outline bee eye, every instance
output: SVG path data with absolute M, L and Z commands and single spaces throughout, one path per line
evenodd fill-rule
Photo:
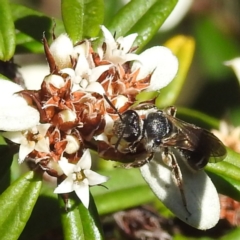
M 154 141 L 155 146 L 156 145 L 160 145 L 161 143 L 161 139 L 159 138 L 155 138 Z

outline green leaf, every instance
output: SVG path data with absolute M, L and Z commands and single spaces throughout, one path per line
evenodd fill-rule
M 222 237 L 218 239 L 222 240 L 235 240 L 239 238 L 240 234 L 240 229 L 239 227 L 237 228 L 232 229 L 229 233 L 226 234 Z
M 46 16 L 40 12 L 33 10 L 22 5 L 11 4 L 11 11 L 13 15 L 15 26 L 18 31 L 16 34 L 17 49 L 16 50 L 17 53 L 24 53 L 28 52 L 37 53 L 43 53 L 43 46 L 41 41 L 44 32 L 48 40 L 52 34 L 53 30 L 55 34 L 59 34 L 64 32 L 63 23 L 59 20 L 50 18 Z M 56 27 L 53 26 L 56 24 Z
M 13 240 L 18 238 L 27 222 L 31 214 L 32 210 L 39 195 L 42 183 L 39 176 L 38 176 L 31 171 L 16 181 L 0 196 L 1 216 L 0 221 L 0 225 L 1 239 L 4 240 L 10 239 Z
M 116 34 L 116 38 L 126 35 L 126 34 L 143 16 L 153 4 L 157 2 L 157 0 L 147 0 L 149 1 L 143 0 L 132 0 L 121 9 L 115 16 L 107 26 L 107 27 L 112 34 Z
M 195 43 L 193 39 L 193 38 L 181 35 L 178 35 L 171 39 L 165 43 L 165 46 L 171 49 L 173 53 L 177 57 L 179 62 L 179 66 L 177 75 L 169 85 L 161 90 L 159 95 L 155 103 L 159 108 L 169 106 L 174 104 L 178 97 L 180 93 L 184 83 L 186 79 L 187 74 L 191 64 L 194 52 L 195 47 Z
M 192 109 L 179 107 L 178 109 L 177 107 L 177 118 L 179 118 L 190 123 L 193 123 L 201 127 L 203 127 L 209 129 L 213 128 L 218 129 L 219 127 L 219 120 L 199 111 Z
M 88 36 L 88 38 L 97 36 L 100 29 L 99 26 L 103 22 L 104 12 L 104 4 L 103 0 L 62 0 L 61 11 L 62 9 L 62 16 L 64 24 L 66 31 L 71 39 L 75 43 L 84 38 Z
M 63 199 L 59 196 L 59 201 L 61 208 L 61 215 L 64 234 L 64 240 L 87 239 L 85 240 L 92 239 L 103 239 L 103 235 L 98 215 L 95 204 L 92 197 L 90 197 L 90 202 L 89 209 L 85 208 L 78 198 L 75 193 L 69 195 L 68 204 L 68 211 L 66 211 L 66 207 Z
M 211 173 L 210 174 L 210 175 L 220 193 L 231 197 L 239 201 L 240 201 L 240 154 L 235 152 L 231 149 L 227 149 L 227 157 L 221 162 L 214 164 L 210 164 L 210 163 L 206 166 L 206 170 Z
M 109 177 L 109 179 L 104 185 L 106 188 L 96 186 L 91 188 L 91 191 L 94 197 L 97 207 L 98 211 L 100 215 L 105 214 L 136 206 L 147 203 L 151 201 L 156 200 L 155 196 L 140 174 L 139 169 L 124 169 L 118 168 L 110 171 L 100 171 L 101 174 Z
M 0 30 L 0 60 L 6 61 L 11 59 L 14 54 L 15 50 L 16 43 L 15 42 L 15 32 L 14 23 L 12 17 L 12 15 L 8 0 L 2 0 L 0 6 L 0 21 L 1 25 Z
M 104 1 L 102 0 L 85 0 L 84 7 L 84 16 L 83 33 L 83 37 L 86 38 L 96 37 L 99 33 L 100 30 L 99 26 L 103 23 L 104 17 Z
M 68 200 L 68 206 L 70 206 L 70 207 L 67 212 L 66 208 L 65 203 L 61 197 L 59 195 L 59 200 L 61 219 L 63 228 L 64 238 L 66 240 L 80 239 L 84 239 L 84 237 L 82 223 L 78 208 L 79 201 L 76 197 L 76 195 L 73 199 L 72 194 L 71 194 Z
M 19 236 L 19 240 L 34 239 L 38 239 L 40 238 L 38 237 L 43 235 L 43 233 L 47 233 L 51 232 L 56 229 L 58 229 L 58 236 L 63 236 L 62 233 L 61 228 L 58 226 L 61 226 L 61 222 L 58 203 L 57 200 L 57 195 L 55 194 L 54 193 L 54 197 L 44 196 L 46 195 L 40 195 L 36 203 L 32 213 L 20 237 Z M 53 192 L 52 188 L 48 186 L 49 187 L 49 191 Z M 44 188 L 46 184 L 44 184 L 43 187 Z M 41 194 L 43 192 L 41 188 Z
M 0 78 L 5 80 L 9 80 L 10 79 L 5 76 L 1 74 L 0 73 Z
M 153 38 L 161 26 L 167 18 L 174 8 L 177 2 L 177 0 L 167 0 L 169 1 L 162 0 L 158 0 L 134 26 L 130 30 L 127 34 L 127 35 L 131 33 L 138 33 L 138 36 L 135 41 L 134 45 L 138 46 L 138 47 L 137 51 L 140 52 L 143 47 Z
M 143 0 L 132 0 L 126 5 L 117 13 L 115 17 L 108 26 L 108 28 L 112 34 L 116 33 L 116 37 L 127 35 L 131 33 L 139 33 L 135 43 L 138 47 L 138 51 L 140 51 L 153 37 L 169 15 L 175 6 L 178 0 L 167 0 L 169 1 L 161 0 L 151 0 L 147 1 Z
M 100 239 L 104 239 L 103 232 L 97 209 L 93 198 L 91 194 L 90 196 L 90 200 L 89 209 L 86 209 L 81 203 L 79 206 L 79 210 L 81 217 L 83 226 L 83 230 L 85 239 L 96 239 L 94 240 Z

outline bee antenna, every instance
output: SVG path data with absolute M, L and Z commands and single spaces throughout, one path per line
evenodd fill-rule
M 119 117 L 122 122 L 123 122 L 122 116 L 121 115 L 118 110 L 112 103 L 109 99 L 104 93 L 103 95 L 104 97 L 107 102 L 115 111 Z

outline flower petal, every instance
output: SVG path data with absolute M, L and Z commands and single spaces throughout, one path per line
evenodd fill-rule
M 52 124 L 47 123 L 45 124 L 39 124 L 37 127 L 37 129 L 40 135 L 45 136 L 48 130 L 51 125 Z
M 37 142 L 35 146 L 35 150 L 40 151 L 38 152 L 42 152 L 49 153 L 50 152 L 49 143 L 49 139 L 47 138 L 43 138 L 41 139 Z
M 96 67 L 92 69 L 91 75 L 89 77 L 89 82 L 93 82 L 97 81 L 99 77 L 100 77 L 102 73 L 108 70 L 112 65 L 113 64 L 109 64 L 107 65 L 101 65 Z
M 89 182 L 90 187 L 91 186 L 100 184 L 106 182 L 108 179 L 108 177 L 101 175 L 91 170 L 84 170 L 84 173 L 87 178 Z
M 59 164 L 65 175 L 67 176 L 71 175 L 74 171 L 76 167 L 76 165 L 74 164 L 69 163 L 67 159 L 64 157 L 62 157 L 61 160 L 58 161 Z
M 22 75 L 27 89 L 35 90 L 39 90 L 43 81 L 44 77 L 48 74 L 49 74 L 49 67 L 45 64 L 31 64 L 33 65 L 20 66 L 22 67 L 18 70 L 20 71 Z
M 101 95 L 105 94 L 105 91 L 101 84 L 98 82 L 93 82 L 91 83 L 87 86 L 85 90 L 89 92 L 95 92 L 100 94 Z
M 119 37 L 117 40 L 117 41 L 120 45 L 120 49 L 122 49 L 124 53 L 128 53 L 132 46 L 135 40 L 138 35 L 137 33 L 132 33 L 134 34 L 131 34 L 125 37 Z
M 100 26 L 104 36 L 105 40 L 105 42 L 111 46 L 111 48 L 116 48 L 117 45 L 113 36 L 111 33 L 105 26 L 102 25 Z
M 27 102 L 24 98 L 19 95 L 14 93 L 23 90 L 22 87 L 12 82 L 0 79 L 0 129 L 6 131 L 20 131 L 36 126 L 39 122 L 39 112 L 35 109 L 33 107 L 29 106 Z
M 12 132 L 5 132 L 1 133 L 2 136 L 10 140 L 15 143 L 20 144 L 21 144 L 21 142 L 24 137 L 22 133 L 23 132 L 18 131 L 14 132 L 16 131 Z
M 59 185 L 58 186 L 54 191 L 54 193 L 60 194 L 64 193 L 68 193 L 74 191 L 74 187 L 73 182 L 71 177 L 68 177 Z
M 150 86 L 145 90 L 150 91 L 155 91 L 160 89 L 164 87 L 170 83 L 172 81 L 176 74 L 178 69 L 178 61 L 177 59 L 168 48 L 159 46 L 157 46 L 146 50 L 146 51 L 142 52 L 139 56 L 140 61 L 136 61 L 133 63 L 132 70 L 133 71 L 140 69 L 137 79 L 138 80 L 145 78 L 148 74 L 152 74 L 151 79 Z
M 33 151 L 35 146 L 35 142 L 32 141 L 28 142 L 26 141 L 25 145 L 23 142 L 20 146 L 19 151 L 19 163 L 22 163 L 28 154 L 32 152 Z
M 86 149 L 81 158 L 77 164 L 77 167 L 81 167 L 80 168 L 85 170 L 86 169 L 90 169 L 91 167 L 91 157 L 89 149 Z
M 231 60 L 224 62 L 225 65 L 231 67 L 234 71 L 240 83 L 240 57 L 236 58 L 235 58 Z
M 164 164 L 161 160 L 160 154 L 156 154 L 152 161 L 140 168 L 142 176 L 159 199 L 180 219 L 193 227 L 204 230 L 211 228 L 217 224 L 220 214 L 220 205 L 217 192 L 213 184 L 204 171 L 193 172 L 182 160 L 178 159 L 183 179 L 183 189 L 188 211 L 184 206 L 180 191 L 174 182 L 174 177 L 171 169 Z
M 85 207 L 88 208 L 89 204 L 89 187 L 87 179 L 86 178 L 83 182 L 79 182 L 79 183 L 74 185 L 74 189 L 77 195 L 82 202 Z
M 71 66 L 71 60 L 70 56 L 72 55 L 73 51 L 73 44 L 70 38 L 65 34 L 62 34 L 54 40 L 50 47 L 50 51 L 53 56 L 54 59 L 57 66 L 61 69 Z

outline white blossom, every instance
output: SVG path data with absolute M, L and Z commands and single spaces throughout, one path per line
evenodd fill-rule
M 71 65 L 71 57 L 73 53 L 73 44 L 70 38 L 65 34 L 61 34 L 60 36 L 56 38 L 50 46 L 50 49 L 49 49 L 52 55 L 57 66 L 61 69 L 72 66 Z
M 69 161 L 65 158 L 63 156 L 59 162 L 59 164 L 62 170 L 67 177 L 55 190 L 54 193 L 62 194 L 63 193 L 68 193 L 74 191 L 75 191 L 77 195 L 82 202 L 85 207 L 88 208 L 89 204 L 89 186 L 92 186 L 104 183 L 108 180 L 108 178 L 97 173 L 91 170 L 90 171 L 91 165 L 91 157 L 89 149 L 87 149 L 84 153 L 83 155 L 76 165 L 68 162 Z
M 236 57 L 238 58 L 235 58 L 231 60 L 224 62 L 225 65 L 231 67 L 234 71 L 238 79 L 238 80 L 240 84 L 240 57 Z
M 50 126 L 50 124 L 40 124 L 28 130 L 19 131 L 3 132 L 2 135 L 3 136 L 8 139 L 15 143 L 20 144 L 19 155 L 19 163 L 22 163 L 28 154 L 35 150 L 42 152 L 48 153 L 50 151 L 49 148 L 49 141 L 48 137 L 45 136 L 47 131 Z
M 177 160 L 181 171 L 183 192 L 186 201 L 186 205 L 185 207 L 180 190 L 176 183 L 171 167 L 166 166 L 161 159 L 161 154 L 155 154 L 154 159 L 140 168 L 143 177 L 149 185 L 152 190 L 156 195 L 164 204 L 169 209 L 180 219 L 193 227 L 204 230 L 211 228 L 216 225 L 219 220 L 220 214 L 220 204 L 218 194 L 215 187 L 210 179 L 203 170 L 193 172 L 179 156 Z
M 132 68 L 132 72 L 138 69 L 140 69 L 140 71 L 138 75 L 137 80 L 141 79 L 145 77 L 149 74 L 152 74 L 150 82 L 150 86 L 145 90 L 148 91 L 154 91 L 159 90 L 164 87 L 168 85 L 173 79 L 177 73 L 178 69 L 178 61 L 176 57 L 172 54 L 171 50 L 165 47 L 161 46 L 157 46 L 146 50 L 139 55 L 139 61 L 134 61 Z
M 132 34 L 125 37 L 119 37 L 116 41 L 110 32 L 106 27 L 102 26 L 101 27 L 103 33 L 106 45 L 106 50 L 104 53 L 102 48 L 98 48 L 99 54 L 104 59 L 109 61 L 114 64 L 122 64 L 128 61 L 130 61 L 138 59 L 138 55 L 137 55 L 133 53 L 129 52 L 137 36 L 137 33 Z
M 9 131 L 19 131 L 23 130 L 28 129 L 35 126 L 39 123 L 39 112 L 28 103 L 24 98 L 20 96 L 17 92 L 24 90 L 20 85 L 14 83 L 0 78 L 0 130 Z

